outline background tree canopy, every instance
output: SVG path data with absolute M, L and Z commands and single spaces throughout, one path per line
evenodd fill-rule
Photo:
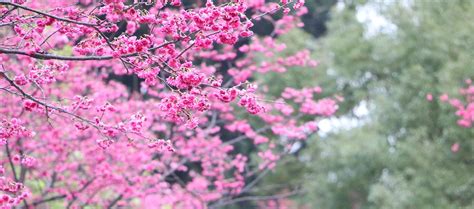
M 310 47 L 321 65 L 308 75 L 296 68 L 288 76 L 276 82 L 288 85 L 306 85 L 315 81 L 324 86 L 327 94 L 339 94 L 345 98 L 340 106 L 338 119 L 342 129 L 334 129 L 328 134 L 319 136 L 289 160 L 289 164 L 282 165 L 264 181 L 266 186 L 283 182 L 290 187 L 303 187 L 307 193 L 295 199 L 305 208 L 351 208 L 355 209 L 370 208 L 474 208 L 474 129 L 458 127 L 454 110 L 449 104 L 440 102 L 437 98 L 444 93 L 459 95 L 458 89 L 464 86 L 464 79 L 474 78 L 474 35 L 474 1 L 437 1 L 415 0 L 410 1 L 344 1 L 329 4 L 332 10 L 324 16 L 331 18 L 327 23 L 327 33 L 320 38 L 308 24 L 305 28 L 306 32 L 296 32 L 279 39 L 297 48 L 303 46 Z M 356 112 L 357 108 L 368 109 L 369 113 L 362 116 Z M 312 33 L 314 38 L 295 38 L 305 36 L 307 32 Z M 261 78 L 269 82 L 275 82 L 276 77 Z M 426 100 L 428 94 L 433 94 L 434 101 Z M 459 145 L 459 151 L 450 148 Z M 355 127 L 346 122 L 356 123 Z M 279 84 L 274 91 L 278 92 Z

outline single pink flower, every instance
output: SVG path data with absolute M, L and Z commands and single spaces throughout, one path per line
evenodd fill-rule
M 451 151 L 454 153 L 458 152 L 460 148 L 460 147 L 459 143 L 454 143 L 451 147 Z

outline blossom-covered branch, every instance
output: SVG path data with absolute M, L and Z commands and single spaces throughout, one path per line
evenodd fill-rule
M 178 0 L 140 1 L 105 0 L 98 3 L 90 0 L 68 1 L 32 1 L 16 0 L 11 2 L 0 1 L 0 60 L 3 66 L 0 76 L 0 140 L 8 151 L 0 156 L 2 167 L 0 176 L 5 185 L 16 185 L 15 188 L 1 187 L 0 206 L 11 207 L 19 205 L 36 207 L 57 204 L 67 207 L 145 207 L 149 205 L 179 208 L 204 208 L 217 203 L 225 205 L 240 201 L 257 182 L 248 179 L 260 179 L 286 155 L 294 144 L 306 139 L 318 130 L 317 123 L 319 118 L 332 116 L 337 109 L 337 98 L 324 98 L 320 86 L 311 86 L 301 89 L 287 88 L 279 95 L 266 95 L 266 87 L 253 80 L 257 74 L 283 73 L 294 67 L 314 68 L 318 63 L 311 59 L 311 51 L 303 50 L 281 56 L 287 46 L 274 38 L 302 25 L 299 18 L 307 11 L 302 1 L 261 2 L 240 0 L 230 1 L 197 1 L 190 5 Z M 255 33 L 251 30 L 258 27 L 262 18 L 271 19 L 273 34 L 266 37 Z M 252 147 L 255 156 L 241 149 L 241 145 Z M 38 185 L 27 188 L 23 185 Z

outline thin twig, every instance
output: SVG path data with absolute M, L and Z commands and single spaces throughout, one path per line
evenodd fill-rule
M 47 13 L 37 10 L 24 6 L 22 6 L 22 5 L 9 2 L 4 2 L 0 1 L 0 5 L 8 5 L 20 8 L 24 10 L 25 10 L 46 16 L 60 21 L 82 25 L 92 27 L 98 26 L 100 25 L 84 22 L 76 21 L 71 19 L 59 17 L 58 16 Z
M 282 194 L 267 196 L 248 196 L 234 199 L 227 202 L 225 202 L 209 206 L 211 209 L 233 204 L 246 201 L 258 201 L 273 200 L 287 198 L 295 195 L 304 193 L 304 191 L 300 190 L 296 190 L 291 192 Z
M 52 54 L 42 53 L 37 52 L 33 53 L 28 53 L 24 51 L 22 51 L 11 49 L 0 48 L 0 54 L 12 54 L 23 55 L 38 59 L 47 60 L 56 59 L 54 60 L 76 61 L 90 61 L 111 60 L 116 58 L 113 56 L 64 56 Z M 172 42 L 167 42 L 155 47 L 147 49 L 150 51 L 161 48 L 165 46 L 177 42 L 175 41 L 170 41 Z M 137 52 L 136 53 L 132 53 L 126 54 L 119 56 L 119 58 L 123 58 L 134 57 L 140 55 L 140 54 L 141 53 Z
M 7 157 L 8 157 L 9 163 L 11 167 L 13 175 L 14 178 L 17 183 L 18 181 L 18 179 L 15 167 L 12 159 L 11 152 L 8 145 L 8 141 L 5 145 Z

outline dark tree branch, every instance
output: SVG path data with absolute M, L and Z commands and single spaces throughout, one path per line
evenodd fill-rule
M 55 196 L 44 199 L 34 202 L 33 201 L 33 206 L 35 206 L 45 203 L 52 201 L 58 200 L 62 199 L 66 197 L 66 195 L 58 195 L 56 196 Z
M 28 53 L 24 51 L 22 51 L 11 49 L 0 48 L 0 54 L 12 54 L 23 55 L 38 59 L 47 60 L 54 60 L 75 61 L 92 61 L 109 60 L 116 59 L 112 56 L 64 56 L 52 54 L 42 53 L 34 52 L 36 53 Z M 172 42 L 167 42 L 155 47 L 148 49 L 148 51 L 150 51 L 161 48 L 167 45 L 174 43 L 176 43 L 176 41 L 170 41 Z M 140 55 L 140 53 L 136 52 L 138 53 L 133 53 L 121 55 L 119 58 L 123 58 L 134 57 Z
M 249 196 L 238 198 L 233 199 L 229 201 L 213 205 L 210 205 L 209 208 L 212 209 L 218 208 L 223 206 L 235 204 L 240 202 L 251 201 L 257 201 L 274 200 L 286 198 L 299 194 L 303 194 L 305 192 L 301 190 L 296 190 L 291 192 L 280 194 L 268 196 Z
M 113 199 L 109 205 L 108 204 L 107 209 L 112 209 L 118 202 L 119 201 L 123 198 L 123 196 L 121 193 L 120 195 Z
M 19 91 L 22 96 L 35 102 L 45 107 L 56 110 L 62 113 L 64 113 L 73 117 L 89 124 L 97 128 L 98 128 L 93 122 L 87 119 L 81 117 L 75 114 L 58 107 L 53 106 L 41 101 L 40 101 L 32 96 L 23 91 L 19 86 L 15 84 L 13 80 L 8 77 L 4 72 L 0 72 L 0 77 L 2 77 L 7 80 L 7 82 L 17 90 Z
M 15 167 L 12 159 L 11 152 L 8 145 L 8 141 L 5 145 L 7 157 L 8 157 L 9 163 L 11 167 L 14 179 L 18 182 L 18 179 Z
M 24 10 L 39 14 L 45 16 L 61 21 L 76 24 L 91 27 L 95 27 L 100 25 L 90 23 L 77 21 L 66 18 L 59 17 L 48 13 L 33 9 L 22 5 L 9 2 L 0 1 L 0 5 L 7 5 L 12 6 L 23 9 Z

